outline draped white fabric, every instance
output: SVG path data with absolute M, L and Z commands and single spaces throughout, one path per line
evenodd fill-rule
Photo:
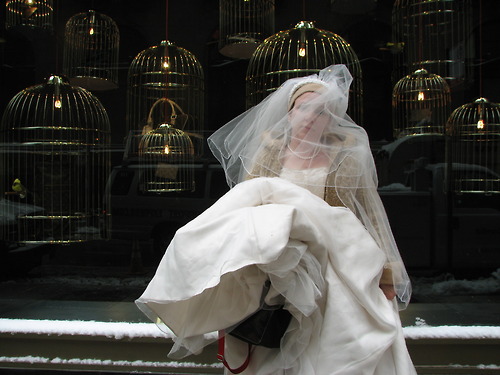
M 169 327 L 176 334 L 175 344 L 170 354 L 173 358 L 199 353 L 207 343 L 205 333 L 224 329 L 242 320 L 258 308 L 264 281 L 270 279 L 272 287 L 265 301 L 272 304 L 284 299 L 285 306 L 294 316 L 278 350 L 255 346 L 250 364 L 243 374 L 399 374 L 415 374 L 404 340 L 396 304 L 386 299 L 378 284 L 387 257 L 353 213 L 346 208 L 332 207 L 305 189 L 279 178 L 256 178 L 237 185 L 201 215 L 177 231 L 162 260 L 154 277 L 143 294 L 136 302 L 139 308 L 154 321 Z M 246 344 L 226 335 L 226 356 L 230 365 L 239 366 L 246 356 Z

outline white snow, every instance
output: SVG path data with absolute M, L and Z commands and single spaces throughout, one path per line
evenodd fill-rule
M 190 362 L 182 362 L 172 361 L 162 362 L 158 361 L 154 362 L 150 361 L 140 361 L 142 360 L 130 361 L 123 360 L 117 361 L 111 360 L 89 359 L 78 358 L 64 359 L 58 357 L 54 358 L 50 358 L 37 356 L 30 356 L 10 357 L 0 356 L 0 363 L 12 363 L 46 364 L 63 365 L 65 364 L 74 365 L 111 366 L 116 367 L 158 367 L 181 368 L 222 368 L 223 364 L 218 362 L 209 364 L 205 364 Z
M 428 326 L 417 325 L 415 326 L 409 326 L 402 328 L 406 339 L 416 340 L 421 339 L 495 339 L 500 340 L 500 327 L 492 326 Z
M 154 338 L 172 338 L 172 333 L 165 333 L 158 328 L 155 324 L 151 323 L 108 322 L 88 321 L 45 320 L 17 319 L 0 319 L 0 333 L 23 334 L 52 335 L 60 336 L 65 335 L 101 336 L 118 339 L 143 337 Z
M 21 334 L 52 335 L 58 336 L 65 335 L 92 336 L 102 336 L 119 340 L 123 339 L 144 338 L 162 338 L 171 339 L 174 335 L 170 332 L 164 333 L 153 323 L 104 322 L 92 321 L 37 320 L 21 319 L 0 319 L 0 333 Z M 407 339 L 455 339 L 500 339 L 500 327 L 492 326 L 428 326 L 422 319 L 418 318 L 415 325 L 402 328 Z M 212 339 L 218 334 L 214 332 L 206 335 L 208 339 Z

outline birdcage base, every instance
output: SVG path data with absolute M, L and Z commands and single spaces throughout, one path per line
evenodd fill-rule
M 225 45 L 218 51 L 224 56 L 236 59 L 250 59 L 253 54 L 257 48 L 260 44 L 260 42 L 252 41 L 244 41 L 240 42 L 237 42 Z
M 108 79 L 97 77 L 93 77 L 79 76 L 70 78 L 70 84 L 77 86 L 82 87 L 91 91 L 105 91 L 117 89 L 118 85 L 114 82 Z
M 444 127 L 434 126 L 414 126 L 412 127 L 407 127 L 399 132 L 399 134 L 396 134 L 397 138 L 401 138 L 406 136 L 423 135 L 442 135 L 444 131 Z
M 195 186 L 194 181 L 190 183 L 188 182 L 146 182 L 144 185 L 143 191 L 149 193 L 166 193 L 171 192 L 190 191 L 194 191 Z
M 466 194 L 474 194 L 495 195 L 500 194 L 500 179 L 460 179 L 455 181 L 455 189 L 457 193 Z
M 82 242 L 86 241 L 104 239 L 99 227 L 103 226 L 98 224 L 104 221 L 105 217 L 97 215 L 76 215 L 72 216 L 62 215 L 52 215 L 48 216 L 38 215 L 27 215 L 18 217 L 18 230 L 16 243 L 25 244 L 65 244 Z

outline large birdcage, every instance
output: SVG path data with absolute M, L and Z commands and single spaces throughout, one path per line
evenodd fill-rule
M 478 194 L 500 194 L 500 104 L 493 103 L 484 98 L 479 98 L 473 102 L 463 105 L 452 112 L 446 125 L 446 131 L 449 137 L 449 144 L 448 163 L 451 167 L 451 174 L 450 179 L 452 191 L 459 194 L 469 193 Z
M 393 133 L 395 139 L 410 135 L 435 134 L 443 135 L 446 122 L 451 112 L 451 98 L 449 85 L 443 78 L 435 74 L 429 73 L 424 69 L 419 69 L 414 72 L 399 80 L 394 87 L 392 97 Z
M 219 0 L 219 19 L 220 29 L 219 50 L 221 54 L 232 58 L 249 59 L 257 47 L 266 38 L 274 33 L 274 0 Z
M 176 191 L 195 191 L 194 169 L 193 164 L 195 151 L 191 139 L 183 130 L 187 117 L 178 104 L 167 98 L 161 98 L 153 104 L 150 110 L 145 131 L 140 137 L 138 149 L 141 173 L 140 186 L 142 191 L 148 193 L 164 193 Z M 160 109 L 163 114 L 163 120 L 159 123 L 154 123 L 155 109 Z
M 53 30 L 53 0 L 6 0 L 6 13 L 5 22 L 7 29 L 20 26 L 45 29 L 50 31 Z
M 247 109 L 257 104 L 275 90 L 288 79 L 315 74 L 326 67 L 333 64 L 345 64 L 353 76 L 353 83 L 351 87 L 348 114 L 359 124 L 363 124 L 363 108 L 362 71 L 356 54 L 348 42 L 338 35 L 331 32 L 316 28 L 313 22 L 301 21 L 294 28 L 279 32 L 268 38 L 257 48 L 250 60 L 246 76 L 246 93 Z
M 118 84 L 119 29 L 115 22 L 109 17 L 92 9 L 87 12 L 79 13 L 71 17 L 66 23 L 64 39 L 63 71 L 72 84 L 91 90 L 108 90 L 117 88 Z
M 178 104 L 188 116 L 184 131 L 191 137 L 195 146 L 195 153 L 200 156 L 203 152 L 204 112 L 204 76 L 201 64 L 192 53 L 168 41 L 162 41 L 159 45 L 153 46 L 139 53 L 132 62 L 128 72 L 127 123 L 127 134 L 141 132 L 146 124 L 150 109 L 156 101 L 162 98 L 169 98 Z M 156 124 L 163 122 L 163 115 L 159 112 L 153 115 L 153 120 Z
M 428 71 L 443 77 L 452 89 L 456 86 L 463 84 L 471 78 L 469 61 L 471 54 L 470 50 L 471 22 L 472 9 L 470 0 L 451 1 L 447 0 L 396 0 L 393 7 L 392 22 L 393 42 L 402 47 L 402 53 L 395 54 L 394 69 L 394 77 L 402 77 L 420 68 L 424 68 Z
M 0 132 L 2 168 L 0 177 L 3 202 L 3 215 L 8 221 L 3 236 L 5 240 L 21 243 L 68 243 L 107 238 L 109 217 L 108 202 L 105 190 L 110 164 L 109 146 L 110 140 L 110 128 L 107 113 L 98 99 L 85 89 L 70 85 L 66 78 L 53 75 L 45 83 L 27 88 L 15 95 L 9 103 L 3 115 Z

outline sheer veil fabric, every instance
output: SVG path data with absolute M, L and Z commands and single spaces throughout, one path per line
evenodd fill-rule
M 407 307 L 411 294 L 411 285 L 391 230 L 383 204 L 377 191 L 378 180 L 367 134 L 363 128 L 354 123 L 347 114 L 349 89 L 353 78 L 345 65 L 332 65 L 322 70 L 316 75 L 291 79 L 287 81 L 259 104 L 232 120 L 208 138 L 209 148 L 224 168 L 228 185 L 232 187 L 245 180 L 256 177 L 282 177 L 319 195 L 324 190 L 323 198 L 331 204 L 347 207 L 356 215 L 386 255 L 386 267 L 390 269 L 400 308 Z M 305 178 L 301 171 L 320 168 L 325 169 L 325 178 Z M 297 105 L 301 94 L 313 92 L 306 102 Z M 315 120 L 315 126 L 309 125 Z M 290 158 L 296 163 L 289 163 Z

